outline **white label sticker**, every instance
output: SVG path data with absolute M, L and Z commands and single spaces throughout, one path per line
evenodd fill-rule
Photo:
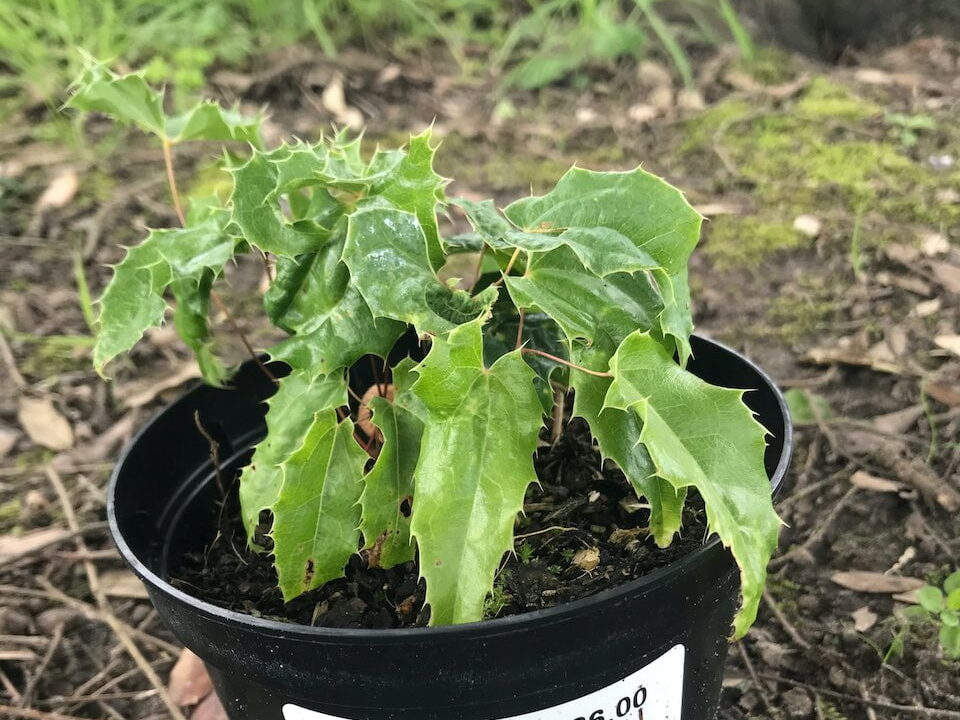
M 495 720 L 681 720 L 685 649 L 683 645 L 676 645 L 653 662 L 625 678 L 583 697 L 559 705 L 520 715 L 500 718 Z M 314 711 L 290 704 L 283 707 L 284 720 L 356 720 Z

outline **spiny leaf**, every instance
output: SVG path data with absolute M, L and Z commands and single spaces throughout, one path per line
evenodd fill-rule
M 111 359 L 133 347 L 147 329 L 160 325 L 163 321 L 166 304 L 162 295 L 171 278 L 169 266 L 159 253 L 155 233 L 139 245 L 129 249 L 123 261 L 114 268 L 114 274 L 99 302 L 98 331 L 93 353 L 94 366 L 101 375 L 105 366 Z
M 635 332 L 624 340 L 611 361 L 611 371 L 615 377 L 605 401 L 605 407 L 635 411 L 643 423 L 639 439 L 649 453 L 658 474 L 678 489 L 694 486 L 703 497 L 710 529 L 730 548 L 740 567 L 743 603 L 734 621 L 735 637 L 741 637 L 755 619 L 766 576 L 766 566 L 777 545 L 779 521 L 772 504 L 769 480 L 763 462 L 766 431 L 742 402 L 743 391 L 712 386 L 679 367 L 660 343 L 648 333 Z
M 141 74 L 117 75 L 101 64 L 90 61 L 80 77 L 73 83 L 73 92 L 66 105 L 82 111 L 91 111 L 104 113 L 125 124 L 134 124 L 146 131 L 161 137 L 165 136 L 165 122 L 162 95 L 151 88 Z
M 292 258 L 278 258 L 276 276 L 264 296 L 264 306 L 269 318 L 274 324 L 288 332 L 295 333 L 312 324 L 316 324 L 316 319 L 339 304 L 348 288 L 349 270 L 340 260 L 343 243 L 329 244 L 317 251 Z
M 426 237 L 416 215 L 390 207 L 374 205 L 351 214 L 343 258 L 350 270 L 352 280 L 374 314 L 413 324 L 419 332 L 442 333 L 477 317 L 491 305 L 496 296 L 496 289 L 489 289 L 474 298 L 462 291 L 452 289 L 438 278 L 430 262 Z
M 346 384 L 342 374 L 326 375 L 305 370 L 296 370 L 279 381 L 279 390 L 267 401 L 268 409 L 266 417 L 267 435 L 256 447 L 250 464 L 243 469 L 239 486 L 242 519 L 247 532 L 249 546 L 255 547 L 255 533 L 262 511 L 271 509 L 276 502 L 281 488 L 280 464 L 301 445 L 315 414 L 346 404 Z
M 586 269 L 569 248 L 563 247 L 543 255 L 538 255 L 530 262 L 524 275 L 508 277 L 506 283 L 511 295 L 518 307 L 538 308 L 552 317 L 560 326 L 568 337 L 594 340 L 602 336 L 622 338 L 634 329 L 658 327 L 658 316 L 662 308 L 662 302 L 657 288 L 646 274 L 631 275 L 624 273 L 616 273 L 603 278 Z
M 211 341 L 208 318 L 208 310 L 210 294 L 216 274 L 211 269 L 205 269 L 194 275 L 179 277 L 170 284 L 176 303 L 173 319 L 178 335 L 194 351 L 203 379 L 209 384 L 216 387 L 222 387 L 231 374 L 214 352 Z
M 199 225 L 179 229 L 152 230 L 145 240 L 129 250 L 124 260 L 114 268 L 114 275 L 100 300 L 99 328 L 94 353 L 94 363 L 99 373 L 114 356 L 131 349 L 148 328 L 162 324 L 166 305 L 162 295 L 174 279 L 192 283 L 198 290 L 202 282 L 207 283 L 206 296 L 213 277 L 203 280 L 207 270 L 216 275 L 234 254 L 236 242 L 224 229 L 227 215 L 210 211 Z M 184 338 L 192 346 L 205 340 L 205 331 L 201 331 L 194 322 L 182 323 L 187 332 Z M 188 285 L 181 285 L 180 290 L 190 303 L 201 298 L 189 298 Z M 213 378 L 218 373 L 210 368 Z
M 427 254 L 433 269 L 438 270 L 444 263 L 444 254 L 439 235 L 436 214 L 437 203 L 444 200 L 443 189 L 447 181 L 433 170 L 433 161 L 436 148 L 430 145 L 431 133 L 430 129 L 412 137 L 402 158 L 383 180 L 373 186 L 372 192 L 389 201 L 399 209 L 414 213 L 418 219 L 427 241 Z
M 277 192 L 279 177 L 276 165 L 268 154 L 256 152 L 245 163 L 230 170 L 234 179 L 234 189 L 231 196 L 232 218 L 248 243 L 262 250 L 279 256 L 292 257 L 317 250 L 331 239 L 331 230 L 306 220 L 291 224 L 283 217 Z
M 683 506 L 686 498 L 686 488 L 675 488 L 667 481 L 657 476 L 654 464 L 645 448 L 640 442 L 643 424 L 636 412 L 603 407 L 612 379 L 574 371 L 571 374 L 571 385 L 575 391 L 573 415 L 583 418 L 587 422 L 604 458 L 611 458 L 622 471 L 638 496 L 645 498 L 650 507 L 649 529 L 659 547 L 668 547 L 681 526 Z M 602 342 L 589 346 L 578 342 L 573 345 L 573 361 L 580 366 L 606 373 L 615 348 L 612 343 Z
M 280 588 L 286 602 L 343 574 L 346 563 L 357 550 L 359 538 L 361 479 L 367 456 L 353 438 L 354 426 L 348 418 L 338 423 L 334 409 L 316 412 L 300 447 L 281 464 L 282 485 L 273 507 L 274 523 L 272 532 L 274 560 Z
M 663 298 L 663 309 L 659 316 L 659 326 L 662 337 L 673 340 L 681 365 L 685 367 L 692 353 L 690 342 L 694 327 L 692 319 L 690 295 L 687 269 L 671 274 L 661 271 L 654 273 Z
M 260 116 L 246 116 L 234 108 L 230 109 L 224 108 L 214 102 L 204 101 L 196 105 L 185 113 L 165 119 L 165 133 L 170 142 L 179 142 L 193 140 L 226 141 L 241 141 L 249 143 L 255 147 L 260 147 L 262 143 L 260 132 L 262 121 Z
M 354 285 L 348 285 L 339 299 L 333 300 L 320 294 L 303 296 L 303 308 L 314 313 L 294 336 L 279 343 L 270 350 L 271 356 L 296 368 L 312 368 L 317 372 L 328 373 L 351 365 L 364 355 L 369 354 L 385 357 L 407 328 L 404 324 L 388 318 L 375 318 Z
M 690 255 L 698 240 L 702 216 L 689 204 L 678 190 L 659 178 L 639 168 L 628 172 L 596 172 L 574 167 L 563 176 L 552 191 L 544 195 L 521 199 L 508 206 L 504 212 L 514 224 L 525 230 L 569 230 L 581 228 L 592 232 L 599 228 L 614 230 L 654 260 L 658 266 L 672 274 L 684 269 Z M 603 235 L 604 242 L 608 242 L 611 236 Z
M 543 415 L 532 383 L 534 374 L 517 351 L 501 357 L 488 369 L 484 367 L 480 320 L 464 325 L 437 339 L 420 368 L 414 391 L 423 402 L 428 412 L 415 479 L 416 492 L 411 529 L 420 550 L 420 572 L 427 582 L 427 602 L 431 609 L 431 625 L 477 621 L 482 617 L 484 600 L 493 587 L 494 575 L 504 553 L 512 547 L 514 522 L 529 484 L 536 481 L 532 460 Z
M 414 414 L 380 397 L 374 397 L 370 404 L 373 415 L 372 421 L 383 433 L 383 445 L 375 465 L 364 478 L 364 489 L 360 499 L 362 517 L 360 526 L 366 550 L 377 546 L 378 565 L 386 569 L 413 559 L 416 553 L 410 537 L 410 523 L 409 512 L 405 515 L 402 509 L 404 502 L 412 507 L 414 492 L 413 474 L 417 464 L 423 425 Z
M 633 273 L 637 271 L 659 269 L 659 262 L 621 233 L 607 227 L 596 227 L 546 228 L 540 232 L 520 230 L 499 213 L 492 201 L 474 202 L 459 199 L 455 204 L 463 208 L 478 235 L 493 249 L 501 250 L 518 248 L 527 253 L 546 252 L 565 245 L 575 252 L 582 263 L 592 272 L 600 277 L 619 272 Z

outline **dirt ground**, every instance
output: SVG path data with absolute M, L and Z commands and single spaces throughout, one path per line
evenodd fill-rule
M 919 585 L 940 582 L 960 564 L 960 45 L 933 38 L 870 56 L 845 56 L 841 66 L 823 66 L 772 52 L 757 66 L 745 69 L 723 52 L 700 63 L 699 92 L 680 91 L 654 63 L 612 72 L 581 89 L 569 87 L 500 96 L 485 84 L 461 83 L 429 66 L 396 66 L 362 54 L 346 55 L 336 67 L 300 50 L 272 58 L 249 74 L 215 74 L 210 92 L 226 100 L 270 107 L 269 135 L 308 137 L 361 112 L 371 139 L 394 143 L 432 123 L 444 141 L 437 159 L 442 173 L 457 178 L 450 195 L 510 197 L 549 186 L 574 161 L 591 168 L 626 168 L 640 163 L 684 189 L 709 220 L 691 271 L 697 330 L 746 351 L 790 391 L 798 422 L 791 492 L 779 507 L 786 525 L 758 623 L 744 641 L 731 646 L 720 717 L 789 719 L 960 718 L 960 664 L 945 659 L 932 624 L 905 625 L 900 614 Z M 91 370 L 89 330 L 79 300 L 78 267 L 96 296 L 125 245 L 138 241 L 144 225 L 173 224 L 158 147 L 95 119 L 82 127 L 69 118 L 37 128 L 50 111 L 34 107 L 0 131 L 0 246 L 0 383 L 0 718 L 170 718 L 167 676 L 180 651 L 111 546 L 104 524 L 104 485 L 121 443 L 198 372 L 168 326 L 150 335 L 106 384 Z M 232 272 L 226 300 L 237 320 L 254 339 L 267 337 L 257 301 L 241 291 L 260 282 L 260 265 L 241 263 Z M 215 167 L 217 147 L 180 148 L 177 175 L 188 193 L 222 189 Z M 346 106 L 323 90 L 342 80 Z

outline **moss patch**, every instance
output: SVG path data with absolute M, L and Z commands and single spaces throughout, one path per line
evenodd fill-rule
M 805 244 L 809 244 L 810 240 L 793 229 L 791 224 L 782 221 L 751 217 L 721 216 L 705 225 L 703 252 L 711 258 L 718 269 L 730 269 L 738 267 L 756 268 L 763 257 L 772 252 L 799 247 Z
M 782 106 L 758 106 L 737 97 L 724 101 L 689 122 L 680 149 L 690 159 L 723 157 L 737 181 L 753 188 L 762 208 L 775 208 L 780 218 L 792 218 L 805 213 L 847 217 L 850 231 L 857 213 L 866 212 L 880 219 L 881 225 L 922 224 L 937 228 L 960 223 L 960 206 L 936 201 L 937 191 L 960 187 L 960 170 L 936 171 L 925 160 L 926 154 L 913 157 L 882 122 L 884 108 L 843 85 L 823 78 L 814 78 L 799 98 Z M 717 248 L 720 258 L 733 260 L 747 251 L 765 253 L 759 238 L 730 255 L 728 248 L 736 237 L 754 236 L 768 241 L 770 251 L 784 246 L 787 235 L 764 220 L 730 218 L 720 226 Z M 957 123 L 939 122 L 940 141 L 948 144 Z M 866 234 L 862 239 L 865 245 L 880 244 L 895 233 Z

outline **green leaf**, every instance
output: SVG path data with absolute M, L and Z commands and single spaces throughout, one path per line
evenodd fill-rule
M 195 275 L 178 278 L 171 283 L 171 289 L 176 301 L 173 319 L 177 333 L 194 352 L 203 378 L 207 383 L 216 387 L 222 387 L 231 374 L 214 352 L 211 341 L 208 316 L 210 294 L 216 274 L 212 270 L 206 269 Z
M 519 248 L 527 253 L 546 252 L 565 245 L 569 247 L 589 270 L 600 277 L 617 272 L 631 272 L 659 269 L 659 263 L 625 236 L 615 230 L 605 227 L 574 227 L 564 230 L 536 232 L 536 229 L 520 230 L 499 213 L 492 201 L 475 202 L 459 199 L 456 204 L 464 210 L 478 235 L 493 249 L 500 250 Z
M 274 561 L 278 576 L 278 584 L 286 602 L 343 574 L 345 565 L 358 548 L 360 513 L 359 501 L 363 486 L 361 479 L 367 456 L 355 441 L 353 423 L 348 419 L 338 422 L 334 409 L 316 412 L 300 447 L 280 465 L 282 484 L 273 507 L 274 523 L 272 532 Z
M 437 174 L 432 167 L 436 148 L 430 145 L 431 133 L 429 129 L 419 135 L 411 137 L 405 153 L 383 180 L 372 187 L 371 192 L 391 202 L 395 207 L 415 214 L 426 238 L 428 256 L 433 269 L 438 270 L 444 263 L 444 254 L 440 239 L 436 215 L 436 205 L 445 199 L 443 189 L 448 181 Z M 375 157 L 370 166 L 378 162 Z
M 784 393 L 793 422 L 799 425 L 815 424 L 819 419 L 828 419 L 832 417 L 832 411 L 828 401 L 823 397 L 800 388 L 791 388 Z
M 147 329 L 162 325 L 166 305 L 162 293 L 171 280 L 169 266 L 158 251 L 157 231 L 153 231 L 141 244 L 129 249 L 123 261 L 114 267 L 114 275 L 99 301 L 98 331 L 93 353 L 93 362 L 98 373 L 103 374 L 104 367 L 111 359 L 133 347 Z
M 645 498 L 650 506 L 649 529 L 659 547 L 668 547 L 681 526 L 683 508 L 687 493 L 686 487 L 676 488 L 666 480 L 657 476 L 655 467 L 645 447 L 641 444 L 642 422 L 637 413 L 604 406 L 604 402 L 612 382 L 611 378 L 600 377 L 573 370 L 571 374 L 571 385 L 575 391 L 573 415 L 583 418 L 587 422 L 604 458 L 611 458 L 622 471 L 639 497 Z M 613 346 L 600 344 L 588 346 L 576 342 L 573 351 L 573 362 L 589 369 L 606 372 L 614 352 Z
M 940 611 L 940 620 L 943 625 L 954 627 L 960 625 L 960 617 L 956 614 L 958 613 L 947 610 Z
M 402 512 L 402 503 L 407 502 L 412 507 L 414 492 L 413 474 L 418 461 L 423 425 L 414 414 L 380 397 L 374 397 L 370 404 L 373 415 L 372 421 L 382 431 L 384 442 L 375 465 L 364 478 L 364 489 L 360 499 L 362 517 L 360 526 L 364 539 L 364 548 L 369 549 L 379 544 L 379 566 L 387 569 L 414 559 L 415 549 L 410 536 L 410 517 Z
M 272 357 L 296 368 L 313 368 L 319 372 L 328 373 L 351 365 L 365 353 L 385 357 L 407 328 L 405 324 L 386 318 L 375 318 L 354 285 L 348 285 L 340 298 L 333 300 L 325 296 L 304 296 L 304 308 L 313 308 L 313 315 L 294 336 L 279 343 L 269 350 Z
M 256 151 L 244 164 L 230 169 L 234 179 L 234 188 L 231 196 L 232 220 L 239 228 L 244 238 L 249 244 L 269 253 L 292 258 L 318 249 L 331 240 L 331 230 L 311 222 L 288 223 L 282 214 L 277 190 L 280 178 L 276 165 L 270 155 Z
M 277 392 L 267 401 L 268 411 L 266 415 L 267 435 L 256 447 L 250 463 L 242 471 L 239 487 L 242 519 L 248 535 L 248 544 L 252 547 L 256 546 L 255 535 L 261 512 L 272 509 L 277 500 L 281 487 L 280 465 L 301 445 L 315 415 L 346 404 L 347 400 L 346 384 L 342 374 L 327 375 L 306 370 L 296 370 L 280 380 Z
M 656 339 L 639 331 L 630 335 L 619 347 L 610 364 L 614 378 L 604 406 L 636 412 L 643 424 L 640 435 L 659 475 L 678 489 L 693 485 L 703 497 L 710 529 L 730 548 L 740 568 L 743 603 L 734 621 L 735 637 L 741 637 L 755 619 L 766 576 L 766 566 L 777 545 L 779 520 L 773 508 L 769 479 L 763 463 L 766 431 L 742 402 L 743 391 L 712 386 L 679 367 Z
M 947 610 L 960 611 L 960 588 L 952 590 L 947 596 L 946 604 Z
M 931 586 L 926 586 L 917 590 L 917 599 L 920 605 L 926 610 L 932 613 L 939 613 L 944 607 L 944 596 L 942 591 L 938 588 Z
M 536 256 L 530 263 L 524 276 L 508 276 L 506 283 L 511 296 L 518 307 L 538 308 L 552 317 L 560 326 L 569 339 L 581 338 L 591 342 L 607 336 L 618 342 L 634 329 L 659 329 L 659 315 L 663 306 L 657 287 L 646 274 L 631 275 L 626 273 L 618 273 L 601 278 L 588 270 L 569 248 L 560 248 L 549 253 Z
M 658 271 L 654 273 L 663 298 L 663 309 L 659 315 L 660 331 L 664 339 L 672 339 L 677 351 L 681 366 L 685 367 L 692 353 L 690 341 L 694 328 L 691 312 L 691 304 L 687 269 L 683 269 L 671 275 Z
M 946 656 L 951 659 L 960 659 L 960 626 L 956 625 L 952 626 L 944 624 L 940 627 L 939 638 L 940 643 L 944 651 Z
M 292 258 L 278 258 L 276 276 L 264 296 L 264 306 L 269 318 L 274 324 L 288 332 L 294 333 L 316 324 L 318 318 L 339 304 L 347 291 L 350 278 L 348 269 L 341 261 L 343 242 L 328 245 L 317 251 Z
M 168 139 L 172 142 L 195 140 L 226 141 L 243 141 L 259 148 L 262 144 L 260 129 L 262 120 L 260 116 L 245 116 L 236 109 L 226 109 L 211 101 L 205 101 L 198 104 L 183 114 L 168 118 L 165 123 L 165 132 Z
M 504 212 L 513 223 L 522 229 L 543 231 L 550 229 L 569 231 L 580 228 L 592 233 L 598 228 L 606 228 L 617 232 L 655 261 L 656 265 L 672 275 L 685 269 L 689 257 L 698 240 L 702 217 L 686 200 L 681 192 L 661 179 L 639 168 L 628 172 L 596 172 L 574 167 L 566 173 L 548 194 L 518 200 L 507 207 Z M 612 236 L 603 235 L 604 242 Z
M 166 307 L 163 295 L 165 290 L 176 278 L 181 299 L 192 306 L 183 310 L 177 327 L 186 331 L 182 336 L 191 347 L 205 346 L 206 330 L 198 325 L 199 318 L 194 316 L 206 302 L 213 279 L 235 252 L 236 242 L 224 229 L 227 214 L 210 211 L 198 225 L 177 229 L 151 230 L 146 239 L 128 251 L 123 261 L 114 268 L 114 275 L 100 300 L 99 328 L 94 353 L 94 363 L 99 373 L 114 356 L 131 349 L 146 330 L 162 324 Z M 199 356 L 211 378 L 216 378 L 219 371 L 212 364 L 207 348 Z
M 946 593 L 951 593 L 956 590 L 960 590 L 960 571 L 959 569 L 946 578 L 943 587 Z
M 496 288 L 489 288 L 476 297 L 450 287 L 439 279 L 433 269 L 428 254 L 427 239 L 415 214 L 389 207 L 371 206 L 350 215 L 343 260 L 350 269 L 352 280 L 375 316 L 391 318 L 414 325 L 420 333 L 442 333 L 474 319 L 489 308 L 496 296 Z
M 90 62 L 82 74 L 73 84 L 73 91 L 65 106 L 84 111 L 101 112 L 124 124 L 133 124 L 161 138 L 165 137 L 165 120 L 162 95 L 151 88 L 141 74 L 117 75 L 99 63 Z
M 526 488 L 537 479 L 532 462 L 542 421 L 542 410 L 533 385 L 534 374 L 517 351 L 501 357 L 488 369 L 484 367 L 481 322 L 476 320 L 434 340 L 430 353 L 420 366 L 414 390 L 428 411 L 415 478 L 416 491 L 411 529 L 419 547 L 421 575 L 426 579 L 432 626 L 481 620 L 485 598 L 492 590 L 495 573 L 504 554 L 512 548 L 514 522 L 522 507 Z

